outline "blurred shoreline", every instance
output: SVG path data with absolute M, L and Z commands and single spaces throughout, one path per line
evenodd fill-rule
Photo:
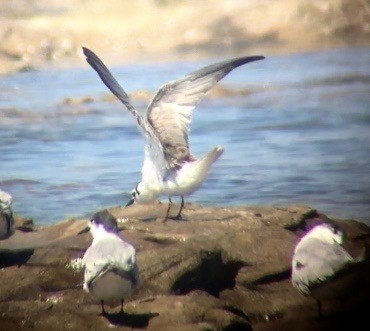
M 272 0 L 226 1 L 207 0 L 200 2 L 193 0 L 186 1 L 142 0 L 135 2 L 112 0 L 103 1 L 95 0 L 67 0 L 62 3 L 55 0 L 0 0 L 0 75 L 35 69 L 39 70 L 49 66 L 62 67 L 81 66 L 85 64 L 81 49 L 83 45 L 94 50 L 111 64 L 143 62 L 163 62 L 171 60 L 186 59 L 192 60 L 220 55 L 235 56 L 242 54 L 276 54 L 301 52 L 350 46 L 357 47 L 370 46 L 370 6 L 367 0 L 318 0 L 310 2 L 302 0 L 287 0 L 276 2 Z

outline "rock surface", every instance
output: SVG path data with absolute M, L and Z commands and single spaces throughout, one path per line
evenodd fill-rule
M 348 329 L 360 320 L 365 320 L 370 304 L 370 276 L 364 278 L 359 292 L 341 306 L 338 302 L 323 302 L 324 319 L 318 319 L 315 300 L 302 296 L 290 283 L 290 261 L 295 244 L 302 232 L 314 224 L 323 220 L 338 223 L 347 233 L 346 247 L 355 255 L 370 244 L 370 229 L 364 224 L 354 221 L 334 221 L 306 206 L 276 207 L 208 207 L 186 204 L 183 214 L 184 221 L 162 220 L 166 210 L 166 203 L 143 207 L 134 205 L 129 208 L 115 207 L 108 209 L 118 219 L 122 237 L 135 246 L 138 252 L 138 263 L 141 275 L 141 286 L 131 299 L 124 304 L 124 314 L 119 314 L 119 306 L 107 308 L 109 316 L 100 316 L 100 304 L 89 294 L 82 290 L 83 271 L 75 260 L 82 257 L 84 252 L 91 242 L 90 233 L 81 231 L 87 227 L 87 219 L 66 220 L 52 226 L 38 227 L 16 215 L 15 220 L 16 231 L 10 238 L 0 241 L 0 313 L 0 330 L 109 330 L 113 327 L 122 330 L 142 329 L 151 330 L 329 330 Z M 172 209 L 174 216 L 179 206 L 175 205 Z

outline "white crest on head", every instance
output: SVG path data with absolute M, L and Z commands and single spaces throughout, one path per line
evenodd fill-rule
M 305 237 L 310 238 L 316 238 L 320 240 L 325 242 L 332 243 L 334 242 L 339 244 L 343 244 L 344 238 L 344 234 L 342 230 L 337 226 L 332 225 L 330 224 L 324 223 L 316 226 L 307 233 Z

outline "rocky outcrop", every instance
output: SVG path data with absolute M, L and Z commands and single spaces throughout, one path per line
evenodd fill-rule
M 119 313 L 119 307 L 107 307 L 109 316 L 100 316 L 100 305 L 95 298 L 82 290 L 83 274 L 79 261 L 91 241 L 90 233 L 82 231 L 87 227 L 87 219 L 67 220 L 51 226 L 38 227 L 16 216 L 16 232 L 10 238 L 0 241 L 1 282 L 0 287 L 0 330 L 7 330 L 108 330 L 114 326 L 123 330 L 139 329 L 154 330 L 334 330 L 362 319 L 370 305 L 370 277 L 365 276 L 353 298 L 342 305 L 336 302 L 323 302 L 324 319 L 318 319 L 315 301 L 299 293 L 290 283 L 290 267 L 292 252 L 301 232 L 315 223 L 324 221 L 336 222 L 348 233 L 346 246 L 354 256 L 370 243 L 370 229 L 364 224 L 354 221 L 334 221 L 306 206 L 278 207 L 209 207 L 187 204 L 183 213 L 184 221 L 162 220 L 167 208 L 166 203 L 142 207 L 134 205 L 129 208 L 114 207 L 108 210 L 118 219 L 122 237 L 136 247 L 141 279 L 140 287 L 131 299 L 124 304 L 124 314 Z M 179 206 L 175 205 L 171 210 L 175 215 Z

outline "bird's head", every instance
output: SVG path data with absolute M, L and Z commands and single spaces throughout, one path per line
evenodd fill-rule
M 98 232 L 104 230 L 105 232 L 118 233 L 118 227 L 116 218 L 111 215 L 107 210 L 103 210 L 94 214 L 90 220 L 90 230 L 94 238 Z
M 344 241 L 344 233 L 338 225 L 324 223 L 314 227 L 308 234 L 311 238 L 317 238 L 321 240 L 329 243 L 333 243 L 334 242 L 339 244 L 342 245 Z
M 139 182 L 135 187 L 131 194 L 131 198 L 126 205 L 126 207 L 131 205 L 135 203 L 142 204 L 147 204 L 151 203 L 155 200 L 157 196 L 156 195 L 153 191 L 149 190 L 143 182 Z

